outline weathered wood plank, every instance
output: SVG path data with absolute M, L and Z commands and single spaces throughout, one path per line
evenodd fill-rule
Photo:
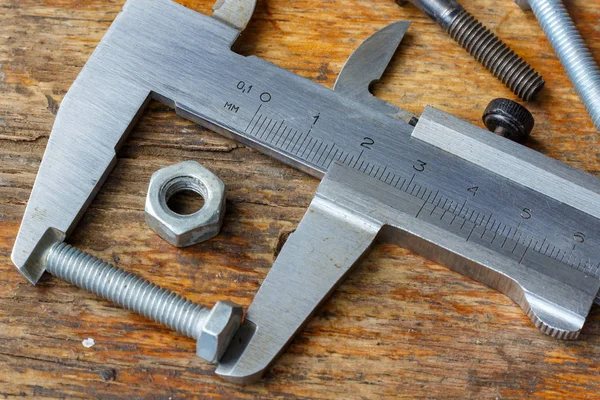
M 243 387 L 224 382 L 212 375 L 213 368 L 194 356 L 194 342 L 49 276 L 34 289 L 20 277 L 10 262 L 10 251 L 58 106 L 67 90 L 123 4 L 123 0 L 4 0 L 0 5 L 0 277 L 0 396 L 46 398 L 174 398 L 197 397 L 250 398 L 379 398 L 383 397 L 540 398 L 593 398 L 600 389 L 600 312 L 594 309 L 579 342 L 560 342 L 539 333 L 519 308 L 503 295 L 392 245 L 378 245 L 309 324 L 261 383 Z M 312 178 L 179 118 L 167 107 L 154 103 L 119 154 L 118 164 L 74 233 L 70 242 L 199 302 L 209 304 L 226 297 L 248 306 L 272 262 L 280 237 L 295 229 L 319 182 Z M 399 8 L 392 0 L 352 1 L 260 0 L 255 17 L 236 50 L 243 54 L 254 54 L 330 88 L 347 56 L 363 38 L 396 19 L 413 20 L 409 34 L 376 91 L 377 96 L 419 114 L 428 103 L 480 125 L 480 115 L 491 98 L 514 96 L 414 7 Z M 600 143 L 587 114 L 532 15 L 523 13 L 510 1 L 464 0 L 463 4 L 542 73 L 548 82 L 544 94 L 529 106 L 538 120 L 531 147 L 600 177 Z M 157 168 L 185 159 L 197 159 L 220 175 L 228 187 L 228 212 L 222 234 L 209 242 L 184 250 L 170 247 L 147 228 L 142 214 L 148 178 Z M 572 0 L 568 9 L 600 61 L 600 3 Z M 179 2 L 206 14 L 212 5 L 209 0 L 187 0 Z M 80 343 L 89 336 L 98 344 L 87 350 Z

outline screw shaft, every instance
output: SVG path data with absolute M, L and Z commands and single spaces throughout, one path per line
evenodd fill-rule
M 495 35 L 463 8 L 452 21 L 446 29 L 448 34 L 473 56 L 479 62 L 523 100 L 528 101 L 536 95 L 543 87 L 545 83 L 540 75 Z
M 529 0 L 528 4 L 534 13 L 542 28 L 586 107 L 596 128 L 600 131 L 600 71 L 594 59 L 570 17 L 563 3 L 559 0 Z
M 102 297 L 125 308 L 164 325 L 188 337 L 197 339 L 204 322 L 210 311 L 204 307 L 196 304 L 172 292 L 162 288 L 142 278 L 114 266 L 69 245 L 65 243 L 56 243 L 49 248 L 46 258 L 46 270 L 53 275 L 61 278 L 72 284 Z

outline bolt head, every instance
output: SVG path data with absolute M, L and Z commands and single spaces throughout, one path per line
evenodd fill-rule
M 225 212 L 225 185 L 216 175 L 195 161 L 187 161 L 163 168 L 154 173 L 151 178 L 148 190 L 145 207 L 146 224 L 162 238 L 171 244 L 178 247 L 185 247 L 211 239 L 218 234 L 221 228 Z M 167 203 L 170 196 L 182 190 L 193 190 L 202 196 L 204 200 L 204 206 L 196 212 L 189 215 L 179 215 L 168 208 Z
M 243 317 L 243 310 L 241 306 L 229 301 L 220 301 L 215 304 L 206 320 L 203 323 L 200 334 L 197 340 L 197 348 L 196 352 L 199 357 L 212 363 L 217 363 L 226 351 L 231 341 L 241 324 Z

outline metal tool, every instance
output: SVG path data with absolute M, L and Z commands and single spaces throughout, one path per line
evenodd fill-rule
M 148 190 L 145 207 L 146 224 L 162 238 L 176 247 L 184 247 L 206 241 L 217 235 L 221 229 L 225 212 L 225 184 L 212 172 L 198 163 L 190 160 L 162 168 L 154 173 L 151 178 Z M 205 200 L 202 209 L 188 215 L 181 215 L 171 210 L 167 204 L 170 198 L 177 193 L 186 190 L 195 192 Z
M 112 265 L 64 243 L 57 242 L 48 248 L 43 259 L 44 265 L 48 272 L 70 283 L 104 298 L 124 308 L 135 312 L 197 341 L 197 356 L 214 363 L 222 357 L 242 321 L 243 311 L 240 306 L 228 301 L 219 301 L 210 309 L 194 303 L 170 291 L 153 284 L 146 280 Z
M 441 26 L 443 30 L 456 41 L 487 69 L 524 101 L 529 101 L 544 87 L 545 83 L 541 76 L 493 33 L 482 24 L 455 0 L 397 0 L 398 4 L 403 5 L 408 1 L 418 8 Z
M 48 246 L 68 236 L 114 165 L 115 152 L 150 99 L 154 98 L 174 107 L 178 114 L 246 144 L 318 178 L 326 177 L 297 230 L 289 237 L 248 310 L 247 316 L 216 371 L 222 378 L 245 383 L 260 377 L 376 238 L 395 242 L 504 292 L 521 305 L 541 331 L 559 338 L 576 338 L 600 287 L 600 181 L 592 176 L 428 106 L 414 127 L 403 121 L 398 108 L 374 101 L 365 84 L 378 79 L 408 26 L 408 21 L 396 22 L 365 42 L 354 54 L 377 55 L 358 81 L 347 78 L 357 74 L 354 62 L 345 65 L 333 91 L 258 58 L 238 55 L 229 49 L 240 33 L 236 28 L 167 0 L 129 0 L 62 101 L 12 254 L 12 261 L 33 284 L 43 275 Z M 365 66 L 366 60 L 354 55 L 350 57 Z M 380 34 L 395 41 L 377 40 Z
M 600 70 L 579 32 L 575 26 L 561 0 L 514 0 L 524 10 L 532 10 L 583 102 L 597 130 L 600 131 Z

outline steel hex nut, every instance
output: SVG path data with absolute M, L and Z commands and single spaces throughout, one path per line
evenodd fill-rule
M 242 323 L 243 311 L 242 307 L 230 301 L 218 301 L 211 310 L 202 327 L 197 340 L 197 355 L 207 361 L 214 363 L 218 362 L 225 352 L 238 329 Z
M 185 247 L 211 239 L 218 234 L 221 228 L 225 211 L 225 185 L 216 175 L 195 161 L 186 161 L 160 169 L 152 175 L 150 182 L 145 205 L 145 215 L 147 224 L 162 238 L 171 244 L 178 247 Z M 204 206 L 196 212 L 188 215 L 179 215 L 168 208 L 167 202 L 174 194 L 186 190 L 194 191 L 204 198 Z

